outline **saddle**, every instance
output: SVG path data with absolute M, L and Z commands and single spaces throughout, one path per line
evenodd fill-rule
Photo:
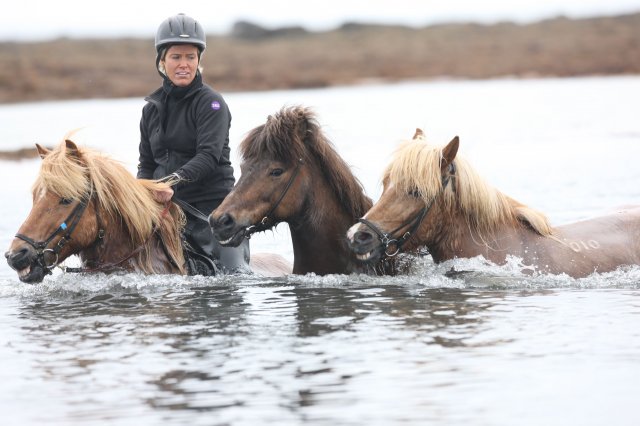
M 219 269 L 213 260 L 213 259 L 202 254 L 197 251 L 183 238 L 182 243 L 183 252 L 187 271 L 187 275 L 192 276 L 198 275 L 207 276 L 213 276 L 218 275 Z M 161 246 L 167 257 L 174 266 L 179 267 L 171 256 L 162 238 L 160 238 Z
M 187 242 L 183 242 L 184 255 L 188 273 L 191 276 L 199 275 L 206 276 L 214 276 L 219 274 L 218 268 L 212 259 L 194 250 Z

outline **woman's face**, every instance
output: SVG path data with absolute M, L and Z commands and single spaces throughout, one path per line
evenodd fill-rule
M 169 47 L 162 62 L 167 76 L 174 85 L 181 87 L 188 86 L 195 78 L 199 63 L 198 53 L 198 49 L 195 45 L 185 44 L 180 44 Z

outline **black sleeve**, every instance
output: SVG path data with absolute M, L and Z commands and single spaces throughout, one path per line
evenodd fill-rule
M 216 169 L 225 146 L 228 142 L 231 117 L 228 106 L 220 95 L 214 92 L 208 92 L 206 96 L 199 98 L 195 106 L 196 140 L 196 155 L 176 172 L 186 181 L 181 186 L 193 182 L 197 182 L 210 176 Z
M 139 155 L 137 178 L 146 179 L 153 179 L 153 174 L 157 165 L 153 157 L 145 123 L 145 111 L 143 108 L 143 113 L 140 122 L 140 132 Z

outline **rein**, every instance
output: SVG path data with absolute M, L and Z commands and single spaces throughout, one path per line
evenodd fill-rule
M 188 212 L 198 219 L 208 223 L 208 216 L 190 204 L 176 197 L 171 200 L 184 210 Z
M 109 270 L 118 266 L 130 259 L 141 251 L 142 251 L 153 235 L 156 235 L 160 225 L 156 224 L 147 238 L 141 244 L 120 260 L 113 262 L 99 264 L 98 266 L 92 268 L 84 267 L 75 268 L 73 267 L 66 267 L 62 268 L 64 272 L 78 273 L 93 272 L 97 272 Z M 166 203 L 165 208 L 160 215 L 165 218 L 170 208 L 170 203 Z M 177 267 L 175 261 L 169 257 L 169 261 Z M 102 235 L 105 233 L 101 229 Z
M 254 225 L 250 225 L 244 229 L 245 238 L 249 240 L 254 233 L 263 231 L 268 229 L 269 218 L 277 208 L 280 204 L 288 192 L 292 185 L 300 170 L 300 166 L 305 162 L 300 158 L 298 162 L 294 171 L 277 201 L 274 203 L 266 215 L 262 218 L 260 222 Z
M 384 254 L 388 257 L 394 257 L 399 253 L 402 247 L 411 237 L 417 230 L 433 205 L 437 195 L 429 203 L 419 210 L 417 214 L 407 221 L 388 233 L 383 232 L 374 224 L 366 219 L 362 218 L 357 220 L 371 229 L 379 238 L 384 249 Z M 442 178 L 442 188 L 438 195 L 445 190 L 450 180 L 451 176 L 455 175 L 456 169 L 454 163 L 449 164 L 449 174 Z M 395 233 L 406 227 L 411 228 L 399 238 L 392 237 Z

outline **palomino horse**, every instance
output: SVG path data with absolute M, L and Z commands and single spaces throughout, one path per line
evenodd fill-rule
M 359 222 L 351 227 L 347 236 L 352 250 L 362 262 L 377 262 L 379 258 L 419 246 L 426 246 L 436 262 L 457 258 L 467 258 L 481 256 L 497 264 L 504 264 L 508 255 L 521 258 L 527 269 L 542 273 L 565 273 L 574 277 L 583 277 L 595 272 L 612 271 L 620 265 L 640 264 L 640 207 L 628 208 L 606 216 L 553 228 L 544 215 L 516 201 L 493 188 L 482 180 L 466 160 L 457 155 L 459 141 L 457 137 L 443 148 L 426 143 L 419 128 L 412 141 L 406 142 L 399 147 L 383 175 L 383 193 L 380 199 Z
M 392 263 L 388 263 L 362 267 L 355 262 L 343 237 L 349 226 L 371 207 L 372 202 L 365 194 L 361 184 L 353 175 L 347 165 L 321 130 L 314 115 L 310 109 L 298 106 L 282 109 L 274 116 L 270 116 L 265 123 L 253 129 L 241 143 L 240 148 L 242 158 L 240 179 L 233 190 L 218 208 L 212 212 L 209 219 L 215 235 L 222 245 L 235 246 L 255 232 L 264 231 L 283 221 L 289 223 L 294 253 L 293 274 L 313 273 L 321 274 L 361 272 L 382 273 L 393 272 Z
M 33 187 L 33 207 L 5 255 L 10 266 L 17 271 L 21 281 L 29 283 L 41 282 L 50 271 L 71 255 L 78 254 L 83 264 L 77 271 L 85 272 L 122 270 L 150 274 L 186 274 L 181 234 L 185 221 L 183 212 L 173 202 L 165 206 L 153 200 L 152 190 L 166 187 L 166 183 L 135 179 L 119 162 L 86 148 L 80 149 L 71 141 L 67 140 L 51 151 L 37 145 L 38 152 L 43 159 L 38 177 Z M 259 270 L 264 275 L 282 275 L 290 270 L 283 258 L 273 257 L 274 265 L 278 270 Z M 258 254 L 257 262 L 263 267 L 268 266 L 269 261 Z

